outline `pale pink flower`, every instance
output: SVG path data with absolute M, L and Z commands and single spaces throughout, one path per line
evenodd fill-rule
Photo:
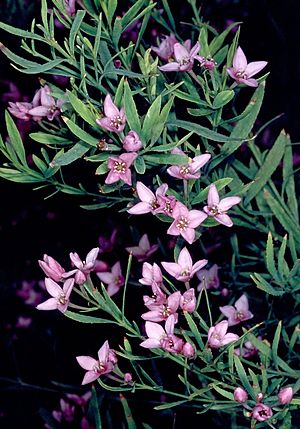
M 235 302 L 234 306 L 228 305 L 220 307 L 219 308 L 222 313 L 228 318 L 228 326 L 233 326 L 240 323 L 241 322 L 253 318 L 253 314 L 249 311 L 249 305 L 247 296 L 244 294 Z
M 204 166 L 208 162 L 211 157 L 211 154 L 202 154 L 204 155 L 199 155 L 193 158 L 189 158 L 188 164 L 180 165 L 174 165 L 168 168 L 167 171 L 171 176 L 179 179 L 183 179 L 187 180 L 200 178 L 200 171 L 199 173 L 200 168 Z M 183 151 L 178 148 L 176 148 L 171 151 L 172 154 L 185 155 Z
M 177 263 L 165 262 L 161 262 L 162 265 L 167 272 L 178 280 L 184 282 L 188 282 L 194 275 L 198 271 L 206 265 L 208 261 L 204 259 L 197 261 L 194 265 L 191 256 L 187 248 L 184 247 L 179 254 Z
M 129 131 L 129 132 L 125 137 L 123 141 L 123 148 L 128 152 L 136 152 L 142 148 L 144 146 L 143 145 L 138 134 L 134 131 Z
M 243 388 L 237 387 L 234 391 L 234 400 L 240 403 L 242 403 L 246 402 L 248 398 L 248 394 L 247 393 Z
M 241 202 L 241 198 L 237 196 L 229 197 L 223 198 L 225 199 L 220 200 L 218 192 L 216 186 L 212 183 L 209 188 L 208 195 L 208 205 L 203 208 L 203 209 L 208 215 L 212 217 L 218 222 L 228 227 L 232 227 L 233 223 L 229 216 L 227 215 L 227 211 L 233 206 Z
M 151 46 L 151 50 L 155 52 L 162 60 L 167 61 L 173 56 L 174 52 L 174 45 L 178 42 L 174 34 L 170 34 L 170 36 L 165 36 L 165 37 L 162 41 L 158 47 L 155 47 Z
M 158 244 L 150 245 L 149 239 L 147 234 L 144 234 L 141 238 L 139 242 L 138 246 L 128 247 L 124 248 L 131 254 L 136 257 L 139 262 L 143 262 L 149 258 L 154 252 L 158 250 L 159 246 Z
M 87 255 L 85 261 L 82 261 L 79 256 L 76 252 L 72 252 L 69 254 L 72 264 L 77 268 L 62 274 L 62 277 L 67 278 L 74 274 L 75 282 L 80 285 L 86 282 L 88 276 L 90 272 L 94 271 L 97 256 L 99 252 L 99 248 L 97 247 L 91 250 Z
M 164 320 L 167 320 L 170 315 L 174 315 L 175 321 L 177 321 L 178 317 L 177 313 L 176 312 L 178 309 L 180 302 L 181 295 L 179 291 L 172 293 L 167 299 L 165 304 L 160 305 L 149 311 L 141 315 L 141 317 L 145 320 L 155 322 L 160 322 Z
M 155 194 L 141 182 L 139 180 L 136 185 L 136 191 L 138 196 L 141 201 L 129 209 L 128 213 L 136 215 L 143 214 L 151 212 L 153 214 L 163 213 L 170 215 L 176 203 L 175 197 L 167 197 L 166 193 L 168 189 L 168 184 L 163 184 L 157 188 Z
M 285 405 L 290 403 L 293 398 L 293 391 L 292 387 L 285 387 L 280 390 L 278 394 L 278 400 L 281 405 Z
M 249 358 L 256 355 L 258 353 L 258 349 L 249 341 L 246 341 L 243 345 L 242 349 L 242 353 L 241 354 L 240 348 L 234 349 L 234 354 L 238 356 L 242 355 L 242 357 L 247 358 Z M 258 337 L 258 339 L 261 339 L 261 337 Z
M 193 345 L 187 342 L 183 345 L 183 347 L 181 353 L 184 356 L 191 359 L 195 357 L 196 353 L 195 349 Z
M 53 297 L 35 307 L 39 310 L 52 310 L 57 309 L 63 313 L 66 311 L 69 304 L 69 298 L 74 285 L 74 279 L 67 279 L 63 285 L 63 287 L 59 286 L 55 281 L 47 277 L 45 280 L 46 291 Z
M 220 283 L 218 275 L 218 267 L 215 263 L 211 268 L 207 270 L 205 269 L 198 271 L 196 275 L 200 281 L 200 283 L 197 288 L 198 291 L 200 291 L 205 287 L 206 289 L 210 289 L 212 288 L 216 289 L 219 287 Z
M 71 17 L 75 15 L 76 13 L 76 0 L 64 0 L 64 4 L 67 14 Z
M 184 311 L 186 311 L 190 313 L 194 312 L 196 307 L 196 301 L 195 292 L 194 288 L 191 288 L 184 292 L 180 299 L 180 308 Z
M 174 315 L 170 315 L 166 321 L 164 330 L 162 326 L 156 323 L 149 321 L 145 322 L 145 328 L 148 338 L 139 345 L 145 348 L 161 348 L 169 352 L 174 353 L 180 353 L 182 350 L 184 344 L 183 340 L 174 335 L 174 331 L 175 319 Z
M 252 411 L 252 418 L 253 418 L 258 421 L 262 422 L 267 420 L 271 418 L 273 414 L 272 409 L 268 406 L 264 404 L 260 403 L 258 404 L 256 404 Z
M 76 356 L 77 361 L 81 367 L 87 371 L 83 379 L 82 384 L 83 385 L 87 384 L 94 381 L 102 375 L 106 374 L 113 371 L 115 364 L 111 361 L 110 354 L 111 350 L 109 348 L 109 344 L 107 340 L 98 351 L 98 360 L 95 359 L 89 356 Z
M 233 67 L 227 69 L 228 74 L 238 83 L 241 83 L 253 87 L 258 87 L 258 80 L 251 78 L 260 71 L 267 65 L 267 61 L 260 61 L 248 63 L 245 55 L 242 49 L 238 47 L 233 59 Z
M 162 284 L 163 280 L 162 274 L 160 269 L 158 265 L 155 263 L 152 265 L 146 262 L 143 265 L 142 273 L 143 277 L 138 281 L 142 284 L 152 286 L 154 283 L 159 286 Z
M 9 103 L 8 111 L 14 116 L 19 119 L 23 120 L 28 121 L 32 119 L 32 115 L 29 112 L 32 108 L 33 107 L 31 103 L 27 102 L 9 102 L 8 105 Z
M 190 44 L 182 45 L 179 43 L 174 43 L 174 56 L 176 60 L 160 67 L 159 68 L 161 71 L 168 72 L 174 71 L 181 72 L 191 71 L 194 64 L 194 60 L 198 58 L 198 53 L 200 49 L 200 45 L 198 41 L 190 50 L 189 45 Z
M 172 215 L 174 220 L 167 232 L 168 234 L 177 236 L 181 235 L 188 243 L 192 244 L 195 238 L 195 230 L 207 217 L 207 215 L 201 211 L 197 210 L 193 210 L 189 211 L 187 207 L 183 203 L 177 202 L 173 210 Z
M 146 295 L 143 296 L 144 305 L 151 310 L 154 310 L 161 307 L 163 305 L 167 303 L 167 299 L 166 295 L 162 292 L 161 288 L 155 283 L 157 282 L 153 282 L 151 286 L 152 290 L 152 295 L 151 297 Z
M 109 296 L 112 296 L 117 293 L 124 284 L 124 278 L 122 274 L 120 261 L 119 263 L 119 261 L 112 266 L 111 271 L 112 272 L 108 272 L 96 273 L 100 280 L 104 283 L 108 285 L 107 288 L 107 292 Z
M 208 332 L 208 343 L 210 347 L 215 348 L 219 348 L 230 343 L 235 341 L 239 339 L 239 336 L 235 334 L 231 333 L 227 333 L 228 326 L 228 322 L 226 321 L 221 321 L 216 325 L 210 328 Z
M 108 168 L 111 170 L 105 180 L 105 184 L 111 184 L 116 182 L 120 180 L 127 184 L 131 186 L 132 182 L 131 173 L 130 167 L 136 158 L 137 154 L 133 152 L 131 153 L 124 153 L 117 157 L 110 157 L 108 160 Z
M 126 118 L 124 108 L 118 109 L 116 105 L 113 102 L 109 94 L 105 97 L 104 104 L 104 117 L 96 120 L 97 124 L 106 130 L 119 133 L 123 131 L 125 127 L 126 122 Z
M 48 120 L 51 121 L 60 114 L 62 105 L 64 104 L 64 100 L 60 99 L 56 100 L 52 97 L 50 87 L 46 85 L 40 89 L 40 93 L 36 94 L 34 99 L 36 104 L 36 100 L 40 97 L 40 105 L 37 106 L 30 109 L 28 113 L 33 116 L 36 121 L 39 117 L 41 119 L 46 116 Z
M 38 262 L 40 266 L 46 275 L 48 277 L 57 282 L 62 281 L 63 277 L 62 276 L 65 272 L 65 270 L 55 259 L 45 254 L 43 256 L 43 261 L 39 260 Z

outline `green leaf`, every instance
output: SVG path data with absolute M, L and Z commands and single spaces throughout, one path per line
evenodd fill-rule
M 242 384 L 245 389 L 254 400 L 256 400 L 256 397 L 255 392 L 250 383 L 244 368 L 238 356 L 234 355 L 234 363 L 240 380 Z
M 67 92 L 68 98 L 71 104 L 74 109 L 82 119 L 83 119 L 89 124 L 93 127 L 95 127 L 96 123 L 96 119 L 95 115 L 84 102 L 77 98 L 77 96 L 73 93 L 67 90 Z
M 233 90 L 225 90 L 220 92 L 219 92 L 215 98 L 214 99 L 212 106 L 213 109 L 218 109 L 224 106 L 231 101 L 235 94 Z
M 213 110 L 211 108 L 207 107 L 202 107 L 197 109 L 189 108 L 187 109 L 188 113 L 193 116 L 208 116 L 212 114 L 213 112 Z
M 156 164 L 162 164 L 166 165 L 169 164 L 174 165 L 178 165 L 187 164 L 189 159 L 188 156 L 183 155 L 171 154 L 152 154 L 150 155 L 144 155 L 144 160 L 151 163 Z
M 262 290 L 268 294 L 275 296 L 282 296 L 285 292 L 284 290 L 280 289 L 276 289 L 267 282 L 263 277 L 256 273 L 252 274 L 254 275 L 250 275 L 250 276 L 255 283 L 257 285 L 258 289 Z
M 194 205 L 202 202 L 207 199 L 209 189 L 210 185 L 200 191 L 200 193 L 193 198 L 192 203 Z M 219 179 L 216 181 L 215 180 L 214 184 L 219 192 L 221 190 L 231 183 L 233 179 L 228 177 L 229 178 L 225 178 Z
M 21 72 L 25 74 L 37 74 L 45 72 L 53 69 L 58 65 L 65 61 L 65 59 L 57 58 L 46 63 L 32 67 L 23 69 L 20 69 Z
M 21 137 L 19 132 L 13 120 L 8 112 L 8 111 L 5 112 L 5 116 L 7 131 L 9 136 L 10 142 L 17 156 L 21 162 L 24 166 L 27 166 L 27 163 L 25 151 Z
M 275 264 L 274 255 L 274 251 L 273 240 L 271 232 L 269 232 L 268 235 L 266 250 L 266 265 L 268 270 L 272 277 L 276 280 L 278 280 L 278 275 L 277 270 Z
M 278 370 L 278 349 L 280 338 L 281 331 L 282 327 L 282 323 L 280 320 L 279 322 L 275 332 L 272 344 L 272 357 L 275 365 Z
M 45 43 L 45 39 L 43 37 L 32 32 L 31 32 L 17 28 L 18 27 L 11 26 L 2 22 L 0 22 L 0 29 L 2 29 L 7 32 L 14 35 L 14 36 L 18 36 L 22 38 L 29 38 L 34 40 L 38 40 Z M 2 49 L 1 46 L 0 49 Z
M 102 425 L 100 413 L 100 408 L 98 403 L 97 392 L 94 386 L 92 384 L 92 396 L 89 405 L 89 409 L 94 420 L 95 426 L 96 429 L 102 429 Z
M 138 135 L 140 135 L 141 129 L 141 124 L 139 116 L 137 110 L 135 102 L 133 98 L 131 90 L 129 86 L 128 82 L 125 82 L 124 87 L 124 105 L 126 117 L 131 130 L 136 131 Z
M 109 24 L 111 24 L 112 20 L 118 4 L 118 0 L 108 0 L 107 11 L 107 19 Z
M 63 166 L 68 165 L 72 163 L 82 157 L 90 148 L 90 146 L 81 142 L 76 143 L 72 148 L 62 155 L 51 162 L 50 166 L 52 167 L 59 166 Z
M 69 310 L 65 312 L 64 315 L 73 320 L 84 323 L 101 324 L 109 324 L 109 323 L 113 324 L 116 323 L 112 320 L 95 317 L 89 316 L 83 314 L 71 312 Z
M 219 35 L 213 39 L 209 46 L 209 49 L 211 56 L 214 56 L 217 51 L 221 48 L 223 44 L 225 39 L 232 29 L 238 25 L 242 23 L 240 22 L 235 22 L 229 26 Z
M 254 178 L 254 182 L 251 186 L 244 201 L 244 205 L 248 205 L 251 200 L 260 192 L 276 170 L 284 154 L 285 150 L 286 138 L 285 134 L 281 133 L 268 153 L 262 165 L 256 174 Z
M 234 395 L 232 393 L 227 391 L 223 389 L 217 385 L 215 384 L 211 384 L 211 385 L 213 388 L 215 390 L 221 395 L 226 398 L 230 400 L 234 401 Z
M 71 132 L 81 140 L 86 143 L 94 147 L 97 147 L 98 139 L 92 136 L 82 129 L 76 124 L 68 118 L 66 117 L 62 117 L 62 118 Z
M 57 145 L 68 145 L 72 143 L 69 139 L 64 138 L 53 134 L 40 132 L 35 132 L 37 133 L 31 133 L 30 136 L 33 140 L 43 144 L 50 145 L 50 144 Z
M 291 143 L 290 139 L 288 135 L 286 135 L 286 140 L 285 151 L 283 161 L 283 188 L 287 196 L 287 203 L 291 212 L 297 223 L 299 218 L 298 204 L 296 195 L 294 175 L 293 166 L 293 156 Z
M 142 175 L 143 174 L 145 173 L 146 169 L 146 167 L 144 159 L 142 156 L 138 156 L 135 160 L 134 163 L 134 167 L 137 173 Z
M 73 56 L 75 56 L 74 55 L 75 47 L 74 49 L 76 37 L 78 33 L 80 30 L 83 19 L 86 13 L 86 11 L 84 10 L 78 10 L 75 17 L 74 22 L 73 20 L 72 26 L 70 30 L 69 38 L 69 42 L 70 50 Z
M 201 350 L 205 349 L 203 348 L 205 347 L 200 333 L 195 322 L 190 314 L 186 311 L 183 312 L 189 327 L 191 330 Z
M 161 96 L 159 95 L 153 102 L 148 110 L 144 119 L 141 135 L 142 139 L 146 145 L 150 139 L 151 139 L 153 131 L 154 126 L 159 122 L 160 111 L 161 107 Z
M 278 271 L 280 276 L 283 281 L 288 277 L 289 273 L 289 268 L 284 258 L 287 245 L 287 236 L 286 234 L 283 238 L 279 251 L 278 256 Z
M 1 177 L 7 180 L 19 183 L 31 183 L 42 182 L 45 180 L 43 176 L 38 173 L 33 171 L 23 172 L 10 168 L 0 168 L 0 177 Z
M 120 395 L 121 404 L 122 404 L 125 415 L 126 420 L 128 427 L 128 429 L 137 429 L 136 423 L 135 422 L 133 418 L 131 410 L 128 404 L 128 402 L 124 396 L 125 395 L 120 394 L 119 397 Z
M 188 397 L 186 400 L 181 400 L 173 402 L 170 402 L 157 406 L 154 407 L 155 410 L 165 410 L 171 408 L 176 407 L 187 402 L 188 401 Z

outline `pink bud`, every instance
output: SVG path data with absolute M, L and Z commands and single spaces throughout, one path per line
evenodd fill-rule
M 246 402 L 248 398 L 248 394 L 247 393 L 243 388 L 237 387 L 234 391 L 234 400 L 240 403 L 242 403 Z
M 264 395 L 262 393 L 258 393 L 256 397 L 256 401 L 259 402 L 261 402 L 263 399 Z
M 195 356 L 195 352 L 196 353 L 194 348 L 190 343 L 186 342 L 183 346 L 182 351 L 181 350 L 182 355 L 188 358 L 193 358 Z
M 223 288 L 221 291 L 221 295 L 224 297 L 227 297 L 229 294 L 229 290 L 227 288 Z
M 138 135 L 135 131 L 130 131 L 125 137 L 123 141 L 123 148 L 128 152 L 136 152 L 142 148 L 143 146 L 139 136 Z
M 282 405 L 289 404 L 291 401 L 293 397 L 293 389 L 290 387 L 285 387 L 287 388 L 283 388 L 279 391 L 278 396 L 279 403 Z
M 38 261 L 40 266 L 46 275 L 47 276 L 53 280 L 57 282 L 61 281 L 62 279 L 62 275 L 65 271 L 59 263 L 53 258 L 52 257 L 45 254 L 43 257 L 43 261 L 40 260 Z
M 132 381 L 132 377 L 131 373 L 125 373 L 124 376 L 124 382 L 126 383 L 130 383 Z
M 196 307 L 196 303 L 195 292 L 193 288 L 192 288 L 188 290 L 181 296 L 180 301 L 180 306 L 183 310 L 188 312 L 190 313 L 194 312 Z
M 265 421 L 271 418 L 273 414 L 272 409 L 268 406 L 264 404 L 260 403 L 255 406 L 252 411 L 252 416 L 255 420 L 260 421 L 260 422 Z

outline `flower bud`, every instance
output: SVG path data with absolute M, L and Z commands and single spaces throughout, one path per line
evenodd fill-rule
M 264 404 L 260 403 L 253 408 L 252 412 L 252 416 L 255 420 L 260 421 L 260 422 L 265 421 L 271 418 L 273 414 L 272 409 L 268 406 Z
M 248 394 L 247 393 L 243 388 L 237 387 L 234 391 L 234 400 L 237 402 L 242 403 L 246 402 L 248 398 Z
M 262 393 L 258 393 L 256 397 L 256 401 L 259 402 L 261 402 L 263 399 L 264 395 Z
M 221 295 L 224 297 L 227 297 L 229 294 L 229 290 L 227 288 L 223 288 L 221 291 Z
M 186 342 L 183 346 L 182 351 L 182 355 L 188 358 L 193 358 L 195 355 L 195 350 L 193 346 L 190 343 Z
M 128 152 L 135 152 L 142 148 L 143 146 L 139 136 L 138 135 L 135 131 L 130 131 L 125 137 L 123 141 L 123 148 Z
M 132 379 L 132 374 L 130 373 L 125 373 L 124 376 L 124 382 L 127 383 L 131 383 Z
M 289 404 L 291 401 L 293 397 L 293 390 L 291 387 L 287 387 L 281 389 L 278 394 L 278 400 L 281 405 Z
M 38 261 L 40 266 L 46 275 L 53 280 L 57 282 L 61 281 L 62 279 L 62 275 L 65 271 L 59 263 L 53 258 L 52 257 L 45 254 L 43 257 L 43 261 L 40 260 Z
M 181 309 L 190 313 L 194 312 L 196 307 L 196 303 L 195 292 L 193 288 L 192 288 L 183 293 L 183 294 L 180 299 L 180 307 L 183 308 Z

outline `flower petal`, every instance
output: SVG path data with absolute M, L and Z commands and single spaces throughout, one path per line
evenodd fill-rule
M 250 78 L 256 74 L 264 68 L 268 63 L 265 61 L 255 61 L 257 62 L 252 62 L 248 64 L 245 70 L 245 75 L 246 73 L 247 78 Z
M 181 267 L 182 268 L 187 268 L 190 270 L 191 270 L 193 263 L 191 256 L 187 248 L 185 246 L 181 251 L 178 258 L 178 263 Z
M 94 371 L 88 371 L 85 375 L 81 384 L 84 385 L 94 381 L 98 378 L 99 378 L 100 374 Z
M 155 201 L 156 198 L 153 192 L 142 183 L 143 182 L 138 181 L 136 185 L 136 189 L 138 196 L 142 202 L 146 202 L 150 204 L 151 202 Z
M 238 47 L 235 53 L 233 60 L 233 66 L 236 71 L 242 72 L 246 69 L 247 65 L 247 60 L 245 55 L 241 47 Z
M 159 70 L 160 70 L 164 72 L 168 72 L 179 71 L 180 69 L 180 64 L 177 62 L 171 62 L 167 64 L 159 67 L 158 66 Z
M 219 207 L 220 211 L 225 212 L 231 208 L 233 206 L 240 203 L 241 202 L 241 198 L 237 196 L 233 196 L 235 197 L 227 197 L 223 199 L 219 202 L 218 209 Z
M 119 115 L 120 114 L 119 110 L 113 102 L 111 97 L 110 94 L 107 94 L 104 101 L 104 112 L 106 117 L 110 118 L 114 118 L 114 117 Z
M 93 368 L 98 364 L 98 361 L 95 359 L 89 356 L 77 356 L 76 359 L 79 365 L 84 369 L 89 371 L 94 369 Z
M 57 309 L 58 305 L 57 300 L 54 298 L 50 298 L 44 302 L 39 304 L 36 308 L 39 310 L 53 310 Z
M 226 214 L 218 214 L 214 216 L 214 219 L 221 224 L 222 224 L 228 227 L 232 227 L 233 225 L 233 223 L 230 217 Z
M 209 188 L 208 195 L 208 206 L 211 207 L 216 206 L 219 204 L 220 198 L 219 200 L 219 195 L 216 186 L 213 184 L 211 184 Z
M 45 286 L 47 291 L 51 296 L 56 298 L 57 297 L 63 292 L 62 288 L 53 280 L 49 278 L 45 278 Z
M 147 321 L 145 324 L 145 329 L 148 337 L 154 339 L 160 340 L 161 337 L 165 335 L 165 332 L 161 325 L 157 324 L 159 323 L 154 323 L 150 321 Z
M 108 358 L 109 346 L 109 344 L 107 340 L 106 340 L 102 346 L 98 351 L 98 354 L 99 362 L 104 363 L 106 363 Z

